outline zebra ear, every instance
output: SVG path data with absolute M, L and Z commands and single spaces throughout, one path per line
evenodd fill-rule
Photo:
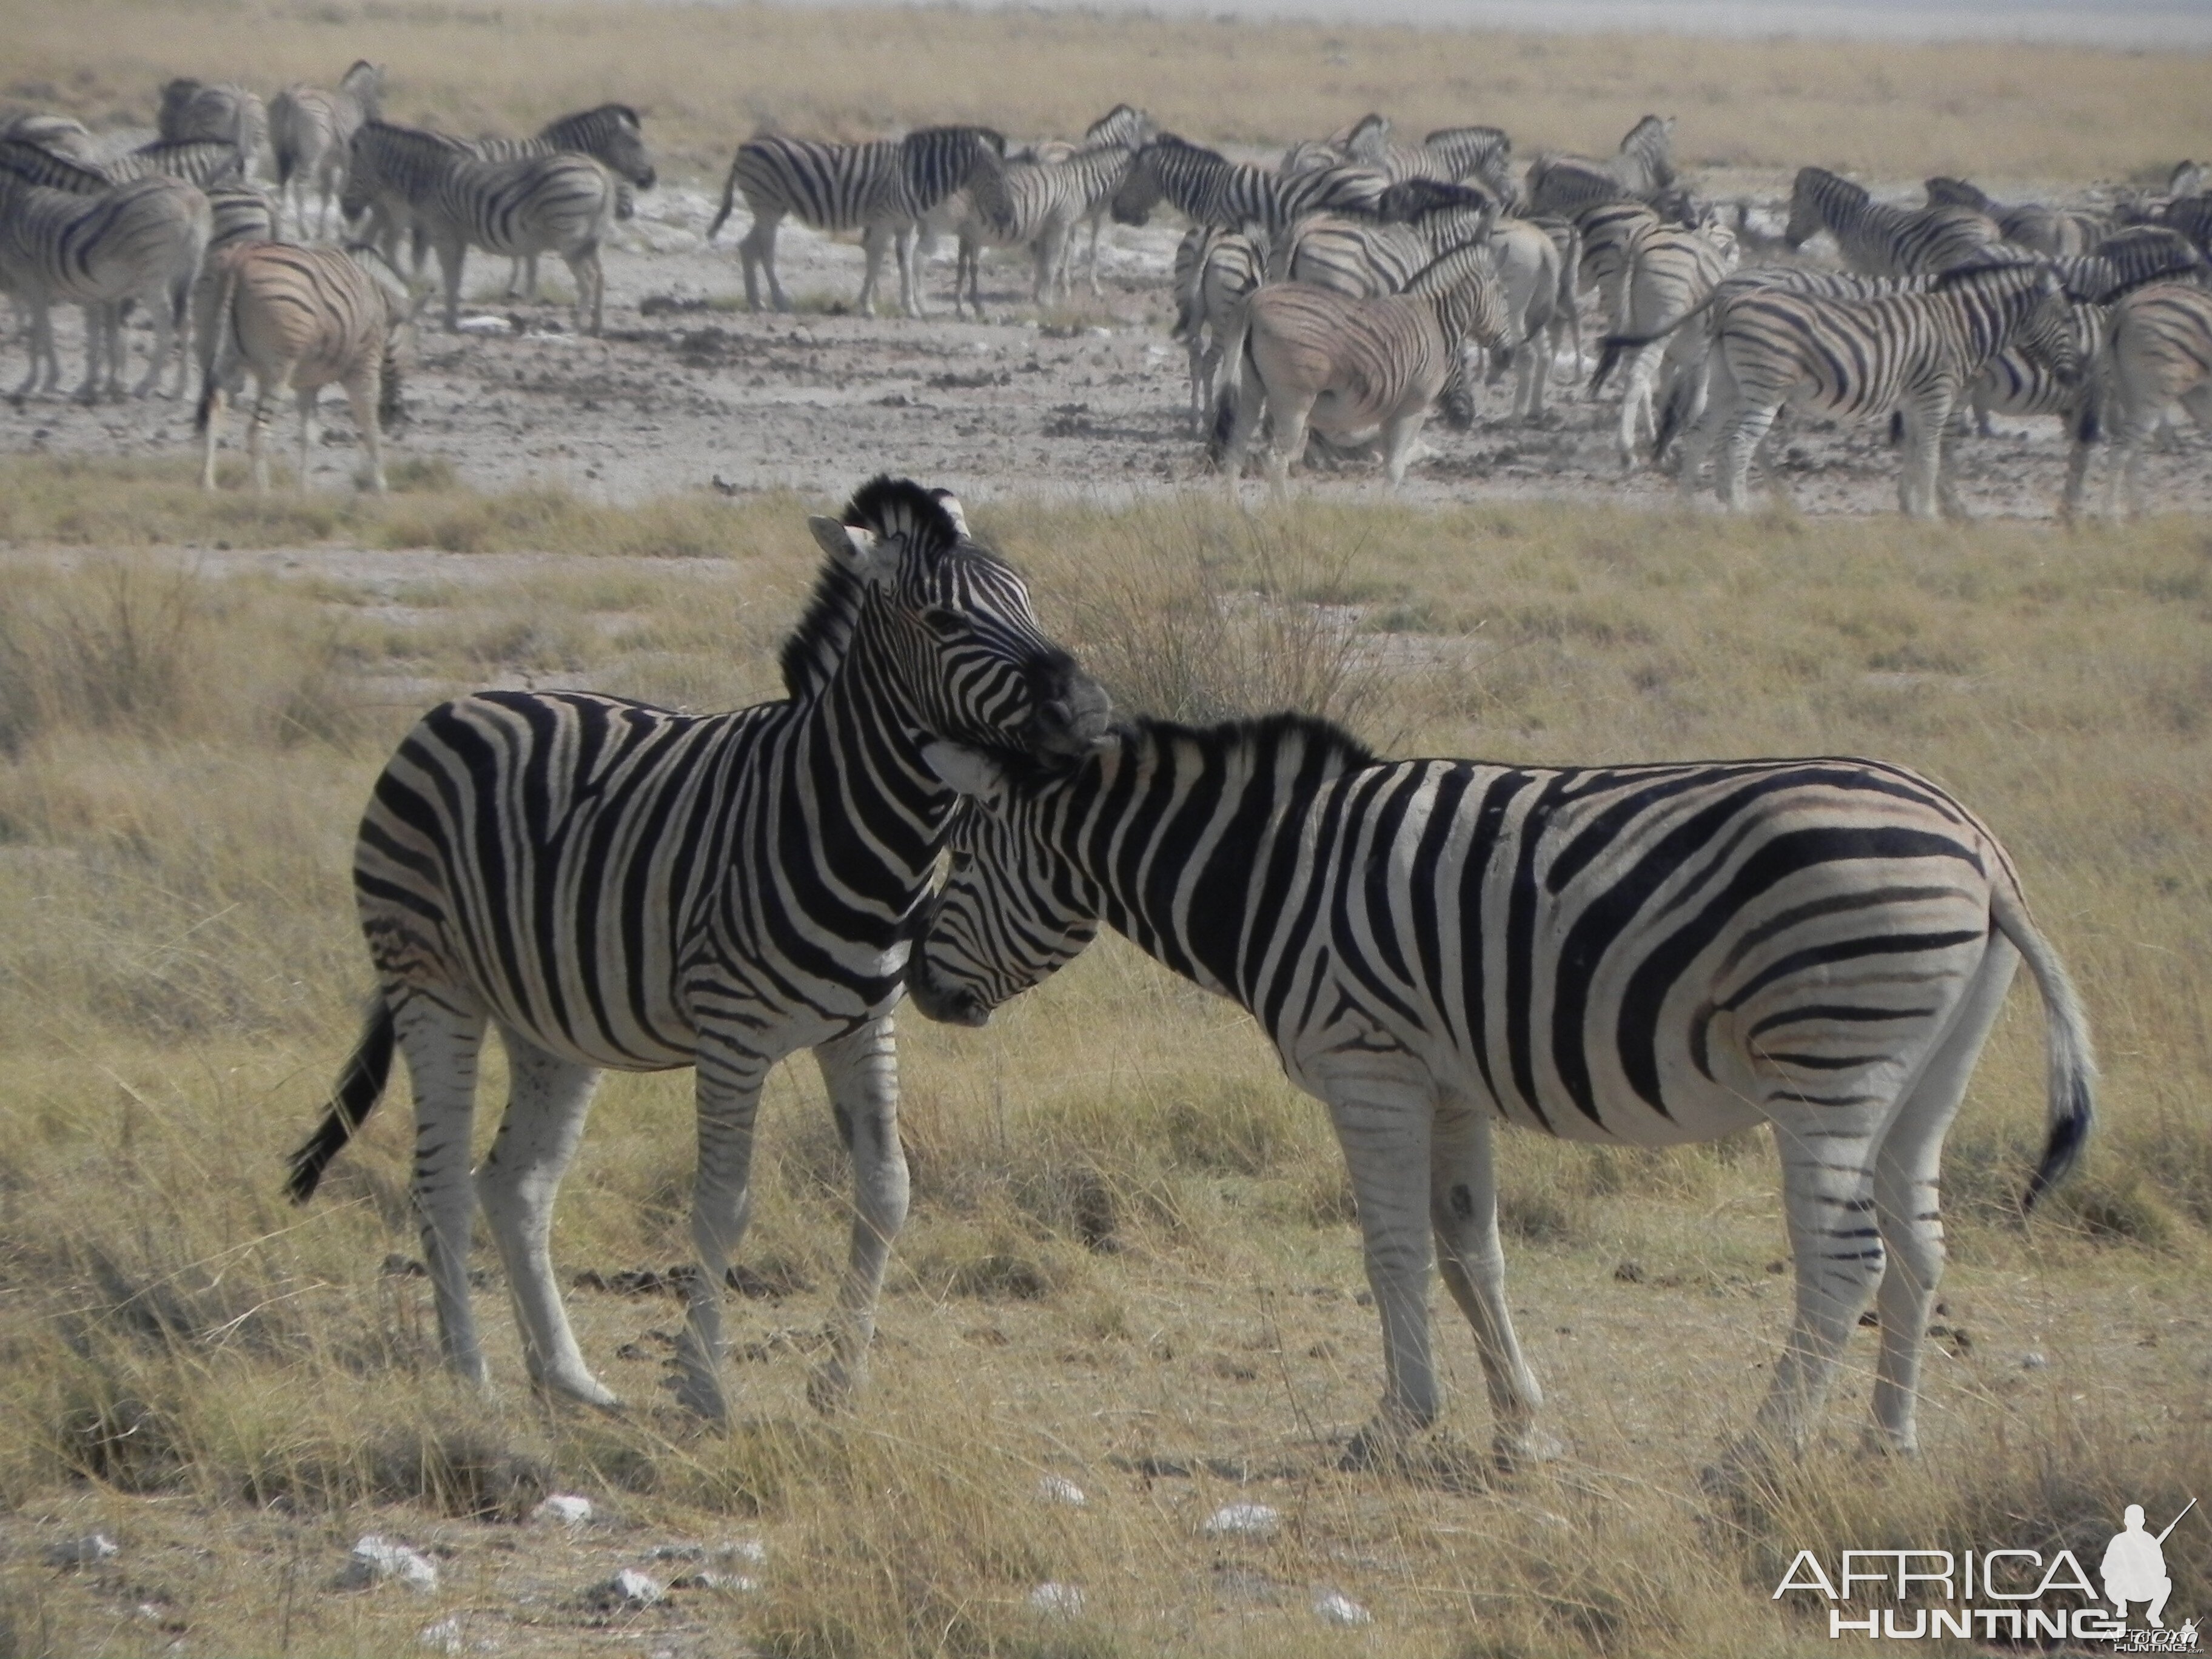
M 818 515 L 808 518 L 809 529 L 824 553 L 861 580 L 880 586 L 888 582 L 896 573 L 897 563 L 897 543 L 884 543 L 866 528 L 847 525 L 834 518 Z
M 998 763 L 979 750 L 938 739 L 922 746 L 922 759 L 939 779 L 957 793 L 987 808 L 995 806 L 1004 794 L 1004 774 Z

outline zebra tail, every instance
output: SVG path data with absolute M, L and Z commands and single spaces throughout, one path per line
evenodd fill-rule
M 1999 884 L 1992 902 L 1992 921 L 2021 954 L 2037 983 L 2045 1006 L 2048 1098 L 2046 1140 L 2042 1158 L 2021 1199 L 2023 1215 L 2031 1211 L 2042 1194 L 2064 1177 L 2084 1146 L 2093 1121 L 2096 1066 L 2086 1016 L 2072 982 L 2047 940 L 2034 926 L 2015 884 L 2008 879 Z
M 238 276 L 238 266 L 234 260 L 218 258 L 221 270 L 215 301 L 206 313 L 207 321 L 201 330 L 200 353 L 204 386 L 195 412 L 195 432 L 205 433 L 214 402 L 220 383 L 218 370 L 222 367 L 223 347 L 232 335 L 232 311 Z
M 1601 340 L 1600 356 L 1588 387 L 1589 394 L 1594 397 L 1601 389 L 1624 351 L 1644 345 L 1660 337 L 1655 336 L 1639 337 L 1609 334 Z
M 342 1068 L 326 1116 L 308 1139 L 289 1156 L 286 1192 L 295 1205 L 310 1200 L 328 1165 L 348 1143 L 382 1094 L 388 1079 L 395 1046 L 395 1020 L 388 1001 L 380 994 L 371 1001 L 360 1042 Z
M 726 181 L 725 188 L 718 212 L 712 222 L 706 234 L 706 240 L 711 244 L 732 210 L 738 182 L 738 162 L 734 157 Z
M 1206 438 L 1206 458 L 1209 465 L 1218 471 L 1224 463 L 1239 409 L 1243 404 L 1245 377 L 1259 374 L 1251 351 L 1249 319 L 1241 309 L 1235 325 L 1235 338 L 1224 354 L 1224 383 L 1217 396 L 1213 418 Z

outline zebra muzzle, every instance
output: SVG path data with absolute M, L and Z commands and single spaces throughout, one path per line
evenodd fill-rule
M 1069 669 L 1054 694 L 1040 700 L 1022 735 L 1034 755 L 1070 758 L 1088 752 L 1106 735 L 1111 714 L 1111 700 L 1102 686 L 1079 671 Z

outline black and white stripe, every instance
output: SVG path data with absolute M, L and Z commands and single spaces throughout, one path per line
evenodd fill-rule
M 1875 203 L 1864 188 L 1823 168 L 1802 167 L 1794 179 L 1785 241 L 1794 250 L 1825 228 L 1834 237 L 1844 264 L 1853 271 L 1873 276 L 1902 276 L 1940 272 L 1984 257 L 1988 245 L 2002 240 L 2001 228 L 1988 215 L 1967 207 L 1940 206 L 1913 210 Z
M 1673 117 L 1644 116 L 1623 137 L 1614 155 L 1604 159 L 1562 155 L 1540 155 L 1531 165 L 1522 191 L 1523 212 L 1529 216 L 1553 215 L 1568 216 L 1602 202 L 1627 199 L 1650 201 L 1675 184 L 1672 152 Z
M 340 198 L 341 217 L 349 226 L 367 215 L 368 222 L 358 234 L 378 247 L 388 263 L 398 266 L 401 237 L 413 233 L 412 270 L 419 278 L 428 251 L 428 237 L 417 229 L 413 199 L 431 191 L 452 159 L 471 154 L 460 141 L 422 129 L 372 118 L 364 121 L 349 140 Z M 436 152 L 441 149 L 451 155 L 441 158 Z
M 167 143 L 208 141 L 232 143 L 242 157 L 242 176 L 250 183 L 255 176 L 268 135 L 268 112 L 259 95 L 236 83 L 207 83 L 191 77 L 179 77 L 163 85 L 157 119 L 158 138 Z
M 1938 175 L 1924 181 L 1925 196 L 1929 207 L 1954 206 L 1969 209 L 1989 216 L 1997 224 L 2005 241 L 2052 257 L 2086 254 L 2116 228 L 2112 214 L 2088 209 L 2068 209 L 2037 204 L 1999 204 L 1968 181 Z
M 982 250 L 994 246 L 1026 249 L 1032 261 L 1032 301 L 1039 305 L 1070 291 L 1074 233 L 1086 221 L 1092 222 L 1091 287 L 1098 293 L 1096 262 L 1097 225 L 1127 174 L 1138 143 L 1112 138 L 1034 160 L 1007 161 L 988 210 L 974 202 L 966 191 L 957 192 L 922 222 L 925 248 L 942 228 L 954 233 L 957 245 L 954 290 L 956 316 L 966 302 L 981 321 L 980 261 Z
M 1540 1395 L 1517 1347 L 1504 1290 L 1490 1127 L 1495 1118 L 1562 1139 L 1646 1148 L 1711 1139 L 1765 1121 L 1774 1126 L 1797 1280 L 1796 1322 L 1759 1417 L 1759 1437 L 1802 1443 L 1870 1292 L 1881 1328 L 1873 1413 L 1884 1444 L 1911 1451 L 1922 1339 L 1944 1257 L 1937 1194 L 1941 1146 L 2020 958 L 2026 958 L 2046 1008 L 2049 1130 L 2029 1201 L 2067 1168 L 2090 1125 L 2094 1071 L 2086 1020 L 2055 953 L 2031 921 L 2014 869 L 1990 830 L 1939 787 L 1901 767 L 1828 758 L 1560 769 L 1455 760 L 1381 761 L 1323 722 L 1281 715 L 1201 732 L 1146 720 L 1118 730 L 1069 776 L 1042 779 L 974 761 L 962 781 L 980 805 L 955 836 L 953 872 L 908 963 L 909 991 L 924 1014 L 971 1024 L 1081 951 L 1103 921 L 1170 969 L 1255 1015 L 1294 1083 L 1327 1103 L 1349 1164 L 1387 1362 L 1382 1411 L 1352 1448 L 1356 1461 L 1432 1422 L 1441 1406 L 1426 1310 L 1431 1245 L 1480 1350 L 1502 1461 L 1534 1450 Z
M 811 521 L 828 558 L 808 611 L 782 654 L 788 699 L 705 717 L 586 693 L 489 692 L 441 705 L 405 737 L 376 784 L 356 844 L 356 891 L 379 983 L 361 1045 L 343 1072 L 329 1117 L 295 1157 L 291 1193 L 304 1200 L 379 1096 L 395 1045 L 408 1060 L 416 1104 L 415 1189 L 447 1361 L 467 1377 L 484 1376 L 465 1269 L 471 1212 L 480 1198 L 505 1264 L 533 1378 L 572 1398 L 611 1404 L 571 1334 L 546 1251 L 555 1188 L 578 1142 L 596 1073 L 696 1067 L 699 1152 L 691 1229 L 701 1266 L 679 1352 L 683 1401 L 722 1417 L 720 1291 L 746 1226 L 754 1121 L 765 1076 L 788 1053 L 813 1048 L 855 1169 L 855 1213 L 831 1364 L 819 1382 L 826 1402 L 860 1383 L 887 1251 L 907 1210 L 891 1024 L 910 935 L 958 804 L 926 763 L 924 744 L 943 739 L 1049 765 L 1082 750 L 1103 731 L 1105 697 L 1040 630 L 1017 574 L 967 538 L 956 503 L 902 479 L 864 487 L 838 520 Z M 477 1054 L 488 1025 L 503 1037 L 514 1082 L 501 1130 L 471 1187 L 470 1131 Z
M 226 141 L 193 140 L 172 143 L 162 141 L 140 147 L 99 164 L 99 170 L 117 183 L 157 176 L 173 178 L 204 189 L 220 185 L 251 185 L 244 153 L 235 145 Z
M 1178 316 L 1171 335 L 1185 341 L 1188 360 L 1191 431 L 1198 432 L 1206 410 L 1214 404 L 1219 372 L 1230 343 L 1241 329 L 1244 304 L 1263 279 L 1264 256 L 1261 248 L 1248 236 L 1217 227 L 1194 225 L 1184 234 L 1176 251 L 1173 279 Z
M 1273 246 L 1296 220 L 1308 214 L 1330 212 L 1375 215 L 1391 180 L 1379 168 L 1341 164 L 1287 175 L 1249 163 L 1237 162 L 1173 134 L 1159 134 L 1138 151 L 1111 209 L 1118 223 L 1142 225 L 1163 200 L 1191 222 L 1242 232 Z
M 366 60 L 356 60 L 332 90 L 301 83 L 280 90 L 270 102 L 268 114 L 280 209 L 289 208 L 294 226 L 304 234 L 308 193 L 312 187 L 319 199 L 317 234 L 326 234 L 331 206 L 346 164 L 353 136 L 366 121 L 382 118 L 383 69 Z
M 998 132 L 975 125 L 922 128 L 902 139 L 854 144 L 830 143 L 766 134 L 739 145 L 728 175 L 720 206 L 707 233 L 711 242 L 742 192 L 753 219 L 739 246 L 750 309 L 759 310 L 758 272 L 765 265 L 772 303 L 779 311 L 791 309 L 775 267 L 776 230 L 787 214 L 820 231 L 861 231 L 867 263 L 858 305 L 871 313 L 884 249 L 892 246 L 898 268 L 902 311 L 910 318 L 921 314 L 915 252 L 920 222 L 955 191 L 967 190 L 981 211 L 989 213 L 997 203 L 1004 170 L 1005 140 Z
M 2140 511 L 2142 451 L 2167 410 L 2177 402 L 2189 412 L 2201 433 L 2212 433 L 2212 291 L 2194 283 L 2154 283 L 2123 295 L 2112 304 L 2103 346 L 2094 365 L 2094 390 L 2078 419 L 2062 509 L 2070 517 L 2084 505 L 2092 445 L 2108 436 L 2114 452 L 2110 463 L 2107 510 Z
M 1696 228 L 1648 228 L 1634 239 L 1628 250 L 1628 267 L 1622 283 L 1619 333 L 1607 343 L 1590 382 L 1593 394 L 1599 389 L 1622 351 L 1613 342 L 1622 336 L 1644 336 L 1644 343 L 1626 349 L 1616 452 L 1625 471 L 1636 467 L 1641 441 L 1656 439 L 1657 428 L 1656 389 L 1663 368 L 1677 366 L 1697 349 L 1693 331 L 1675 329 L 1710 295 L 1736 264 L 1737 249 L 1733 234 L 1716 220 Z
M 619 182 L 616 210 L 617 219 L 631 218 L 635 207 L 629 191 L 653 189 L 657 171 L 642 135 L 641 117 L 628 104 L 609 103 L 556 118 L 531 138 L 486 137 L 464 143 L 465 148 L 483 161 L 507 161 L 569 152 L 590 156 L 605 165 Z M 538 294 L 538 258 L 533 254 L 520 257 L 510 274 L 507 293 L 536 301 Z

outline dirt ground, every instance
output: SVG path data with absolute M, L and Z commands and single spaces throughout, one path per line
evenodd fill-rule
M 703 241 L 715 196 L 695 183 L 650 192 L 609 255 L 605 338 L 580 337 L 566 306 L 507 301 L 499 264 L 477 255 L 464 285 L 464 333 L 443 333 L 432 306 L 407 386 L 410 421 L 394 445 L 398 458 L 447 462 L 465 484 L 488 490 L 554 484 L 589 500 L 624 502 L 715 484 L 732 493 L 781 487 L 836 495 L 878 469 L 907 472 L 974 495 L 1071 492 L 1099 498 L 1212 484 L 1188 422 L 1185 352 L 1171 339 L 1168 275 L 1179 226 L 1109 227 L 1101 258 L 1104 296 L 1039 312 L 1029 303 L 1027 258 L 1015 252 L 992 255 L 984 270 L 988 323 L 951 319 L 950 241 L 925 269 L 926 319 L 851 315 L 862 262 L 858 246 L 785 222 L 779 264 L 795 314 L 746 314 L 735 243 L 745 226 L 740 211 L 713 247 Z M 1486 391 L 1474 429 L 1462 434 L 1431 421 L 1405 491 L 1410 500 L 1528 497 L 1664 503 L 1673 483 L 1647 471 L 1624 479 L 1613 454 L 1618 403 L 1589 401 L 1563 355 L 1540 425 L 1510 418 L 1505 384 Z M 1895 509 L 1898 462 L 1878 428 L 1799 422 L 1770 438 L 1763 459 L 1801 511 L 1856 514 Z M 189 404 L 163 399 L 85 408 L 46 395 L 0 411 L 0 441 L 9 451 L 156 456 L 193 453 Z M 1997 436 L 1956 443 L 1960 497 L 1979 515 L 2050 516 L 2063 477 L 2065 443 L 2056 420 L 1997 421 Z M 2168 508 L 2212 508 L 2212 475 L 2200 434 L 2151 454 L 2145 479 L 2150 501 Z M 341 488 L 356 463 L 349 421 L 330 412 L 311 484 Z M 1315 476 L 1304 488 L 1354 496 L 1384 488 L 1376 471 L 1356 468 Z M 1708 176 L 1703 187 L 1718 198 L 1773 199 L 1782 180 Z M 74 385 L 82 361 L 73 313 L 64 315 L 64 387 Z M 276 417 L 279 456 L 291 453 L 291 419 Z M 1592 313 L 1583 332 L 1593 354 L 1600 329 Z

